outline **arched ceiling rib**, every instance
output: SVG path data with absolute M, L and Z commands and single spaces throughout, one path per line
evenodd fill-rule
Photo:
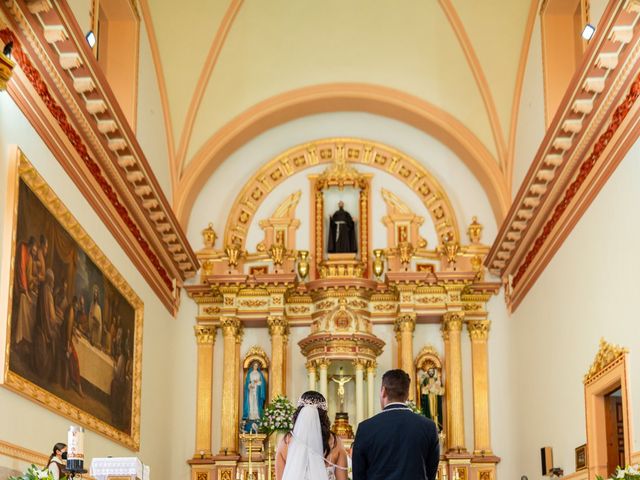
M 425 101 L 452 116 L 479 140 L 506 178 L 511 170 L 514 127 L 523 68 L 522 53 L 529 41 L 532 9 L 538 0 L 473 2 L 458 0 L 388 2 L 384 0 L 328 0 L 324 2 L 277 0 L 262 2 L 187 0 L 177 4 L 168 0 L 140 0 L 152 47 L 165 113 L 174 189 L 178 186 L 191 160 L 235 118 L 268 99 L 297 89 L 338 82 L 366 83 L 401 91 Z
M 398 11 L 396 2 L 377 2 L 374 8 L 363 8 L 360 1 L 340 2 L 342 9 L 326 8 L 325 2 L 291 2 L 287 0 L 275 0 L 269 3 L 271 17 L 263 2 L 247 3 L 240 12 L 211 79 L 212 88 L 207 90 L 193 134 L 187 161 L 210 136 L 229 119 L 265 99 L 288 91 L 313 85 L 340 82 L 363 82 L 395 88 L 426 100 L 460 119 L 495 156 L 496 150 L 488 117 L 471 69 L 443 11 L 436 2 L 416 2 L 412 11 Z
M 174 206 L 177 215 L 183 225 L 187 223 L 193 203 L 207 180 L 230 154 L 256 136 L 276 126 L 295 119 L 320 113 L 340 111 L 363 111 L 402 121 L 432 136 L 450 148 L 471 170 L 485 190 L 494 212 L 497 225 L 501 222 L 509 205 L 510 196 L 503 176 L 491 154 L 471 131 L 446 112 L 418 98 L 390 88 L 363 84 L 328 84 L 299 89 L 270 98 L 247 110 L 220 129 L 199 151 L 186 169 L 176 191 Z

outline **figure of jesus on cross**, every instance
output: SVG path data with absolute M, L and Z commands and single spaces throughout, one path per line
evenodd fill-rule
M 331 380 L 338 385 L 337 393 L 339 402 L 339 412 L 345 412 L 344 408 L 345 390 L 344 385 L 352 380 L 353 376 L 347 376 L 343 374 L 343 368 L 341 367 L 339 371 L 339 375 L 335 375 L 331 376 Z

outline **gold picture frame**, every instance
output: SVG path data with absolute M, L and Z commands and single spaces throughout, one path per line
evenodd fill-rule
M 2 244 L 0 274 L 0 384 L 52 411 L 136 451 L 140 445 L 140 421 L 143 302 L 17 146 L 12 148 Z M 39 281 L 36 271 L 45 272 Z M 88 310 L 84 301 L 87 296 L 90 302 Z M 38 231 L 41 244 L 36 245 Z
M 575 449 L 575 456 L 576 472 L 587 468 L 587 453 L 586 444 L 583 444 Z

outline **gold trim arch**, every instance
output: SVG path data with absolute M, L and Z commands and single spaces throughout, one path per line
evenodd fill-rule
M 226 224 L 224 236 L 225 246 L 238 242 L 244 249 L 247 233 L 254 216 L 262 202 L 273 190 L 288 178 L 295 174 L 317 165 L 327 164 L 343 159 L 348 163 L 373 167 L 389 173 L 403 182 L 420 198 L 429 212 L 441 243 L 449 237 L 456 242 L 460 241 L 458 225 L 452 205 L 445 191 L 437 180 L 416 160 L 397 150 L 378 142 L 355 138 L 328 138 L 314 141 L 293 147 L 274 158 L 260 168 L 245 185 L 235 200 Z

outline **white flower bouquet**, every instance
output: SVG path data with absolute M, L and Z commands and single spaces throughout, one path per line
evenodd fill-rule
M 287 432 L 293 430 L 293 416 L 295 409 L 292 403 L 284 396 L 278 395 L 265 409 L 259 425 L 259 431 L 268 435 L 276 431 L 280 431 Z
M 625 468 L 618 467 L 617 471 L 611 480 L 640 480 L 640 470 L 638 465 L 633 466 L 628 466 Z M 597 480 L 603 480 L 602 476 L 596 476 Z
M 9 477 L 8 480 L 54 480 L 53 474 L 46 468 L 42 469 L 37 468 L 33 463 L 27 470 L 24 474 L 18 477 Z M 66 479 L 68 477 L 64 476 L 62 479 Z

